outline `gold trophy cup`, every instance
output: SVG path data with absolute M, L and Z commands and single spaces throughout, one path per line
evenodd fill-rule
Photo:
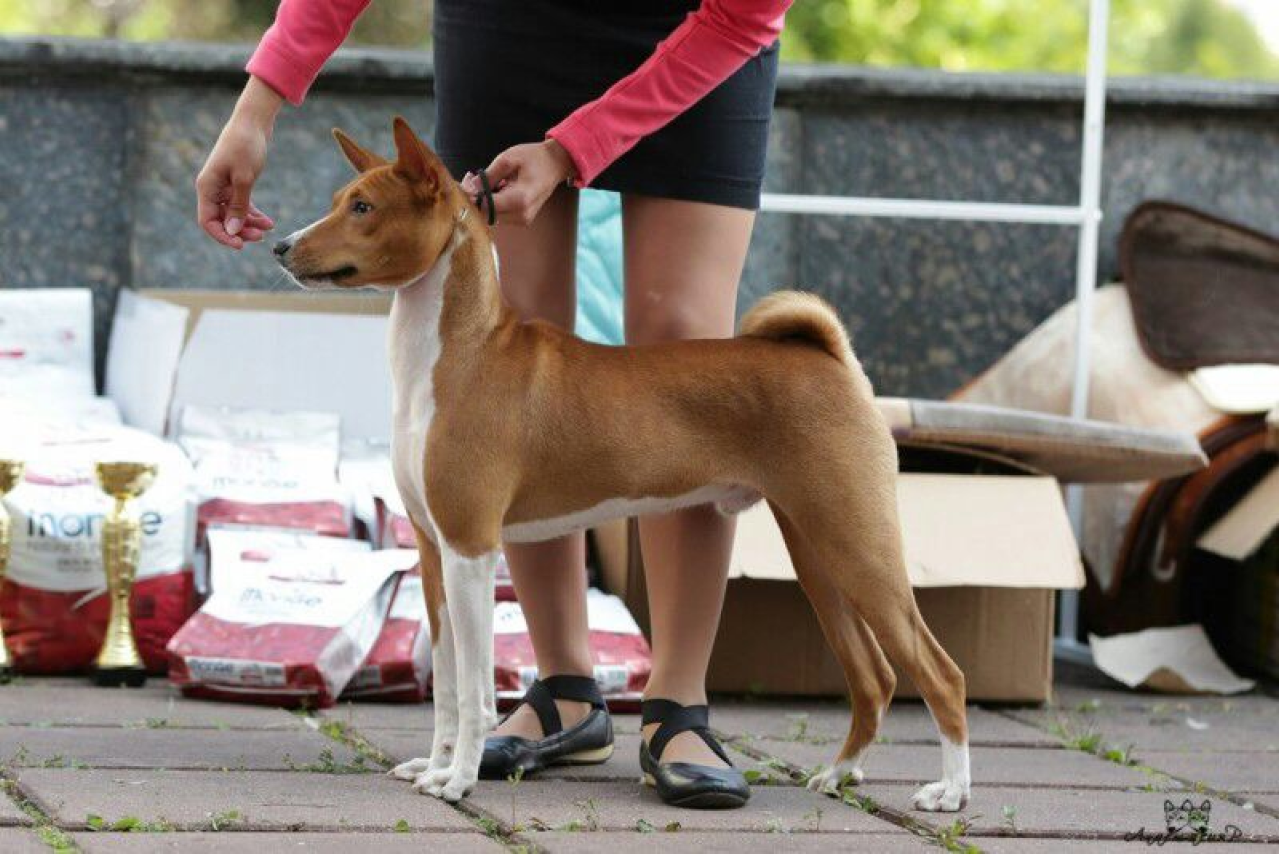
M 103 523 L 101 540 L 103 563 L 107 579 L 110 613 L 102 648 L 95 662 L 94 680 L 97 685 L 141 687 L 146 681 L 146 671 L 133 636 L 130 612 L 130 597 L 140 558 L 142 535 L 140 520 L 128 513 L 127 502 L 141 495 L 153 483 L 156 472 L 156 465 L 134 462 L 101 462 L 96 465 L 96 475 L 100 488 L 116 502 Z
M 11 545 L 11 521 L 5 508 L 0 502 L 0 590 L 5 580 Z M 15 460 L 0 459 L 0 500 L 21 481 L 24 470 L 24 463 Z M 4 639 L 2 626 L 0 626 L 0 683 L 8 682 L 12 674 L 12 665 Z

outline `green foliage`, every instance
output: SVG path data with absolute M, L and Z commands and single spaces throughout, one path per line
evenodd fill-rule
M 954 70 L 1024 70 L 1077 73 L 1085 67 L 1088 0 L 805 0 L 790 9 L 783 41 L 783 57 L 793 61 L 843 62 L 880 66 L 912 66 Z M 1109 71 L 1114 74 L 1180 73 L 1204 77 L 1279 77 L 1279 63 L 1244 14 L 1218 0 L 1113 0 L 1110 25 Z
M 1088 0 L 799 0 L 788 12 L 782 57 L 790 61 L 935 68 L 950 70 L 1081 72 L 1086 54 Z M 1247 16 L 1220 0 L 1112 0 L 1109 69 L 1114 74 L 1185 74 L 1210 77 L 1279 78 L 1279 60 L 1265 45 Z M 0 35 L 45 34 L 153 40 L 164 39 L 254 43 L 272 20 L 278 0 L 39 0 L 0 0 Z M 429 46 L 431 0 L 375 0 L 360 18 L 349 43 L 421 47 Z

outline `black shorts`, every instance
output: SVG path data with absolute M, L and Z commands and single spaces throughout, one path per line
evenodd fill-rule
M 546 132 L 582 105 L 599 97 L 614 83 L 637 69 L 699 3 L 694 0 L 436 0 L 433 17 L 437 150 L 455 177 L 487 165 L 498 153 L 513 145 L 543 140 Z M 777 74 L 778 48 L 777 43 L 763 50 L 698 103 L 621 156 L 591 183 L 594 188 L 752 209 L 758 209 Z

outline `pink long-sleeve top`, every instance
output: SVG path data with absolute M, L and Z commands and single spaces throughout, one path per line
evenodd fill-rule
M 582 106 L 546 133 L 564 147 L 575 165 L 577 186 L 586 186 L 608 166 L 646 136 L 660 129 L 722 83 L 779 36 L 790 0 L 703 0 L 702 5 L 657 46 L 652 56 L 631 74 L 617 82 L 600 97 Z M 325 62 L 345 39 L 355 21 L 372 0 L 282 0 L 274 24 L 267 30 L 246 68 L 294 104 L 299 105 Z

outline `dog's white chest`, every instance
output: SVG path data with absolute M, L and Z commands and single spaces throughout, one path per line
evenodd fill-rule
M 449 273 L 451 249 L 444 253 L 424 279 L 397 292 L 390 317 L 388 346 L 393 384 L 392 466 L 397 488 L 410 519 L 431 537 L 435 533 L 425 494 L 426 440 L 435 410 L 432 376 L 441 351 L 439 324 L 443 301 L 443 285 Z

